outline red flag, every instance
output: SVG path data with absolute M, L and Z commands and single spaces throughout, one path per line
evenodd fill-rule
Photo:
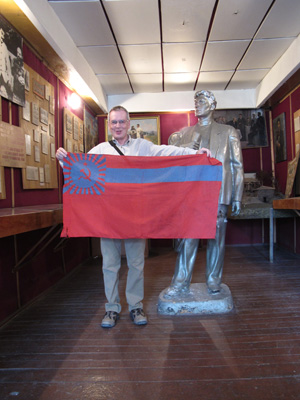
M 64 228 L 61 236 L 76 237 L 140 238 L 215 238 L 219 192 L 222 178 L 222 165 L 218 160 L 202 155 L 194 155 L 159 157 L 120 156 L 89 154 L 70 154 L 64 160 L 63 219 Z

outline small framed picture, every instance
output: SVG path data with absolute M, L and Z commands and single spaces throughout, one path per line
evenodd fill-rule
M 279 115 L 274 119 L 273 120 L 273 130 L 274 144 L 274 148 L 275 162 L 278 163 L 287 160 L 286 138 L 285 116 L 285 113 L 283 113 Z

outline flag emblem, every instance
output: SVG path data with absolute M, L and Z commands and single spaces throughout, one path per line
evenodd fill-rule
M 71 194 L 92 194 L 101 195 L 105 191 L 106 158 L 103 156 L 99 156 L 91 154 L 77 154 L 73 153 L 64 162 L 64 169 L 65 183 L 63 193 L 69 192 Z

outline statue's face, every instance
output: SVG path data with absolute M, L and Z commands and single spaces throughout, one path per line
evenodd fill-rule
M 207 115 L 213 110 L 212 105 L 209 99 L 204 95 L 201 95 L 196 98 L 195 99 L 195 115 L 198 117 Z

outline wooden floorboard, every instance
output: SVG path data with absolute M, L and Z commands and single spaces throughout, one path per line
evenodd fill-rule
M 227 248 L 223 280 L 231 289 L 235 307 L 230 314 L 203 316 L 160 316 L 156 312 L 159 293 L 169 285 L 174 269 L 176 254 L 171 250 L 152 250 L 146 261 L 145 272 L 145 296 L 144 307 L 149 317 L 149 325 L 140 327 L 134 326 L 129 318 L 124 294 L 127 268 L 124 260 L 120 276 L 120 294 L 123 308 L 120 319 L 115 328 L 107 330 L 100 327 L 105 301 L 101 269 L 101 259 L 94 259 L 81 266 L 67 278 L 0 329 L 0 400 L 18 399 L 23 400 L 149 400 L 157 399 L 168 400 L 233 400 L 257 400 L 300 399 L 300 257 L 276 249 L 274 263 L 268 263 L 268 248 L 263 246 L 238 246 Z M 203 282 L 205 275 L 204 267 L 205 251 L 200 248 L 193 278 L 193 282 Z

